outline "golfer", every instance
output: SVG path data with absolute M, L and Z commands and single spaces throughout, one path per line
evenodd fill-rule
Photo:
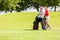
M 43 6 L 40 6 L 39 8 L 39 12 L 35 19 L 35 21 L 33 23 L 33 30 L 38 30 L 39 25 L 38 27 L 39 22 L 40 22 L 43 30 L 46 30 L 45 24 L 44 26 L 42 19 L 43 21 L 44 13 Z

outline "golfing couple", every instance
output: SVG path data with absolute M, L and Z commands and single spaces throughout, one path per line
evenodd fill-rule
M 43 30 L 48 30 L 46 29 L 51 28 L 49 24 L 49 16 L 48 7 L 45 6 L 43 10 L 43 6 L 40 6 L 39 9 L 38 15 L 36 17 L 33 23 L 33 30 L 38 30 L 39 25 L 38 27 L 39 22 L 40 22 Z

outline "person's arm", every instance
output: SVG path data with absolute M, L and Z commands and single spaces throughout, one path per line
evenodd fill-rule
M 45 15 L 45 10 L 43 8 L 43 18 Z

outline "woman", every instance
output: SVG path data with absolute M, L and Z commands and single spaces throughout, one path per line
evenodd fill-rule
M 49 16 L 48 7 L 45 7 L 45 11 L 44 18 L 45 22 L 44 20 L 46 26 L 46 30 L 47 29 L 51 28 L 49 24 Z

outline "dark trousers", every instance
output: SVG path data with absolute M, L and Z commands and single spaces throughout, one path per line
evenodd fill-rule
M 43 23 L 43 19 L 38 17 L 36 17 L 33 23 L 33 30 L 38 30 L 39 25 L 38 27 L 39 22 L 40 22 L 43 30 L 46 30 L 46 28 L 44 24 Z

